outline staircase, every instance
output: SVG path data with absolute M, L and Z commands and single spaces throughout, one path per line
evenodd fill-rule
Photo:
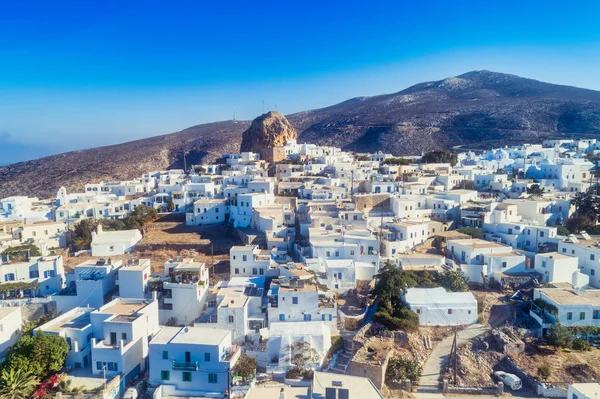
M 350 332 L 342 332 L 341 334 L 344 344 L 344 348 L 340 351 L 335 365 L 330 371 L 334 373 L 345 374 L 347 368 L 354 354 L 353 341 L 354 333 Z

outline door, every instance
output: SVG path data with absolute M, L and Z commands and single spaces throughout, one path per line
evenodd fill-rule
M 117 336 L 116 332 L 111 332 L 110 335 L 110 345 L 117 345 Z
M 185 352 L 185 362 L 189 363 L 190 361 L 191 363 L 191 353 L 189 352 Z

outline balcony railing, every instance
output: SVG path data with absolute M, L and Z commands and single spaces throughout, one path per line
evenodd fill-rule
M 175 370 L 194 371 L 198 371 L 198 362 L 181 362 L 173 361 L 172 364 L 172 369 Z

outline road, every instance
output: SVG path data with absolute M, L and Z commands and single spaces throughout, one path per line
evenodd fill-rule
M 424 365 L 422 374 L 417 392 L 427 392 L 438 391 L 437 386 L 439 385 L 439 381 L 443 365 L 450 353 L 452 346 L 454 335 L 452 334 L 444 339 L 435 347 Z M 490 330 L 490 327 L 486 325 L 474 324 L 458 332 L 458 345 L 461 346 L 474 338 Z

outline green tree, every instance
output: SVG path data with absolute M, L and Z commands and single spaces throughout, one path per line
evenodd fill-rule
M 83 219 L 76 225 L 72 233 L 71 238 L 71 244 L 72 250 L 77 251 L 85 250 L 90 249 L 92 240 L 92 232 L 97 228 L 97 222 L 92 220 Z
M 244 381 L 247 381 L 253 378 L 256 372 L 257 365 L 257 361 L 253 358 L 246 355 L 246 354 L 242 353 L 239 358 L 233 369 L 233 373 Z
M 103 219 L 99 222 L 102 224 L 103 230 L 110 231 L 117 231 L 124 230 L 126 227 L 123 221 L 114 219 Z
M 573 342 L 573 349 L 580 351 L 587 351 L 591 350 L 591 346 L 590 342 L 582 338 L 576 338 Z
M 7 368 L 3 368 L 0 374 L 0 398 L 5 399 L 29 399 L 39 382 L 37 378 L 26 371 L 18 369 Z
M 34 336 L 24 334 L 8 353 L 4 365 L 5 368 L 27 372 L 37 377 L 42 378 L 53 372 L 58 372 L 64 366 L 69 350 L 69 346 L 66 340 L 62 336 L 45 334 L 39 332 Z
M 421 377 L 421 369 L 419 361 L 415 359 L 411 359 L 401 356 L 394 356 L 390 358 L 386 372 L 386 381 L 391 382 L 401 382 L 407 380 L 415 382 Z
M 534 184 L 527 188 L 527 194 L 534 196 L 541 196 L 544 194 L 545 190 L 546 189 L 542 187 L 538 184 Z
M 149 223 L 154 222 L 158 217 L 158 212 L 154 209 L 143 204 L 138 206 L 127 216 L 123 220 L 123 221 L 128 229 L 136 229 L 143 230 L 145 225 Z
M 546 339 L 548 344 L 556 348 L 563 348 L 568 349 L 572 348 L 573 344 L 573 335 L 569 332 L 568 328 L 561 326 L 559 322 L 556 326 L 552 326 L 549 330 Z
M 484 235 L 484 231 L 480 228 L 474 227 L 463 227 L 456 230 L 458 231 L 458 232 L 469 235 L 473 238 L 477 239 L 481 239 Z
M 462 273 L 458 271 L 447 271 L 440 276 L 440 285 L 450 291 L 455 292 L 464 292 L 468 291 L 468 278 L 462 275 Z
M 421 162 L 424 163 L 449 163 L 454 167 L 458 161 L 457 154 L 448 150 L 442 150 L 440 151 L 434 151 L 427 153 L 422 157 Z

